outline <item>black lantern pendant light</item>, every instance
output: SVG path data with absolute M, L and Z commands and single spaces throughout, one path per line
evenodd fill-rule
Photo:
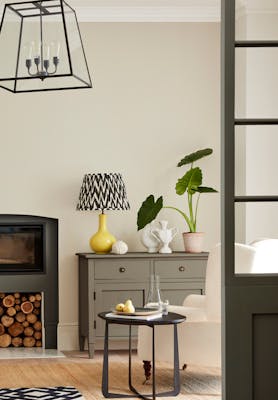
M 64 0 L 44 0 L 40 1 L 21 2 L 5 4 L 4 11 L 0 27 L 0 87 L 14 93 L 71 89 L 91 88 L 92 84 L 75 11 Z

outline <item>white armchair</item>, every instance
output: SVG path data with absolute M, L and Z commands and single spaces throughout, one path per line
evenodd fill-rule
M 253 264 L 251 273 L 263 274 L 272 273 L 278 273 L 278 239 L 262 238 L 263 239 L 258 239 L 252 242 L 250 245 L 256 248 L 256 257 Z
M 183 306 L 169 306 L 169 311 L 178 313 L 186 316 L 186 321 L 178 326 L 179 344 L 179 352 L 180 366 L 191 364 L 215 367 L 221 367 L 221 253 L 220 243 L 212 249 L 209 255 L 206 273 L 205 295 L 189 295 L 184 301 Z M 156 327 L 155 335 L 156 357 L 157 361 L 166 361 L 173 362 L 173 330 L 171 326 L 162 326 Z M 147 327 L 139 326 L 138 345 L 138 356 L 144 363 L 146 379 L 150 378 L 150 363 L 152 351 L 151 329 Z M 255 247 L 239 244 L 235 244 L 236 272 L 246 272 L 252 268 L 253 262 L 256 251 Z

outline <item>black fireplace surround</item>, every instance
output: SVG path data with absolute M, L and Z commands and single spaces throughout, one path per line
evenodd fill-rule
M 0 292 L 43 292 L 43 316 L 45 336 L 44 345 L 45 349 L 57 349 L 58 302 L 58 219 L 35 216 L 4 214 L 0 214 Z

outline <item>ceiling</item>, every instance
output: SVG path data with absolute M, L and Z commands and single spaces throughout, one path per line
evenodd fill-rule
M 80 20 L 87 21 L 135 21 L 158 22 L 167 21 L 171 22 L 186 21 L 216 21 L 220 20 L 220 0 L 69 0 L 71 5 L 75 8 L 79 16 Z
M 220 8 L 221 0 L 66 0 L 76 10 L 79 21 L 88 22 L 215 22 L 220 21 Z M 237 6 L 241 11 L 249 13 L 269 13 L 278 12 L 278 0 L 236 0 Z M 23 2 L 28 0 L 14 0 L 14 2 Z M 0 12 L 3 5 L 6 1 L 1 1 Z M 12 4 L 13 0 L 6 0 L 7 2 Z
M 220 21 L 220 0 L 65 0 L 76 10 L 79 21 L 90 22 L 99 22 L 103 21 L 112 22 L 162 22 L 166 22 L 207 21 Z M 22 2 L 29 0 L 2 0 L 0 6 L 0 12 L 2 15 L 3 6 L 5 3 Z

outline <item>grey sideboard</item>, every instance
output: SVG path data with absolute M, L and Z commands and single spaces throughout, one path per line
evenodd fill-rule
M 96 339 L 103 339 L 104 333 L 104 322 L 97 316 L 99 312 L 112 310 L 116 304 L 131 298 L 136 307 L 143 306 L 148 292 L 150 274 L 154 273 L 160 276 L 160 284 L 162 299 L 168 299 L 170 304 L 181 305 L 187 295 L 194 293 L 203 294 L 205 286 L 205 276 L 208 253 L 191 254 L 183 252 L 174 252 L 170 254 L 152 254 L 141 252 L 131 252 L 124 255 L 97 255 L 93 253 L 77 253 L 79 261 L 79 338 L 80 350 L 84 350 L 85 338 L 88 340 L 89 357 L 93 359 Z M 124 325 L 111 326 L 110 335 L 111 339 L 120 340 L 127 338 L 127 333 Z

